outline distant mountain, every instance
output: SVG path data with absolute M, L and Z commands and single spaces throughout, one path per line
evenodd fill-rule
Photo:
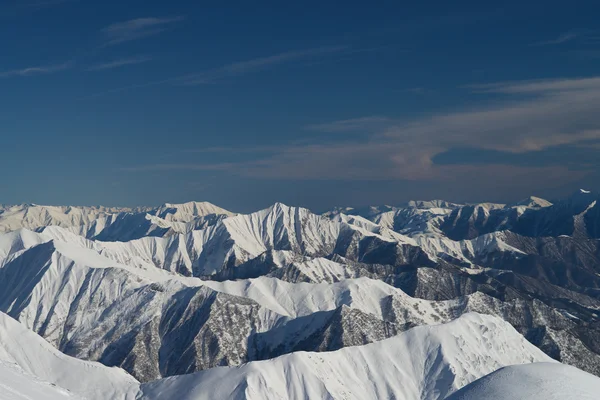
M 398 207 L 338 208 L 322 215 L 279 203 L 251 214 L 235 214 L 209 203 L 166 204 L 156 208 L 50 207 L 35 205 L 3 207 L 0 217 L 0 279 L 0 310 L 46 340 L 53 352 L 125 370 L 135 396 L 187 392 L 209 397 L 201 389 L 222 378 L 237 382 L 239 393 L 229 386 L 205 392 L 224 397 L 242 393 L 249 397 L 324 395 L 331 387 L 332 398 L 345 398 L 341 387 L 368 380 L 366 376 L 353 376 L 343 365 L 353 365 L 352 371 L 380 368 L 358 354 L 339 359 L 331 355 L 376 343 L 381 354 L 395 351 L 394 341 L 419 326 L 430 334 L 434 325 L 469 320 L 468 313 L 486 314 L 503 320 L 516 330 L 515 335 L 554 359 L 600 376 L 600 211 L 597 194 L 583 190 L 553 204 L 535 196 L 509 205 L 487 203 L 462 205 L 441 201 L 413 201 Z M 395 378 L 383 371 L 374 391 L 355 391 L 366 398 L 392 394 L 400 398 L 442 398 L 464 384 L 434 385 L 449 377 L 445 364 L 429 364 L 428 351 L 416 345 L 410 362 L 426 363 L 430 376 L 391 364 L 384 369 L 399 373 Z M 496 364 L 493 345 L 464 361 L 464 365 L 448 368 L 457 377 L 474 367 L 479 377 L 509 363 L 509 359 Z M 48 381 L 71 391 L 71 384 L 56 383 L 58 377 L 26 369 L 6 371 L 21 380 L 30 375 L 43 386 Z M 257 382 L 271 374 L 278 389 L 274 393 Z M 523 363 L 518 349 L 503 349 L 513 363 Z M 398 376 L 410 377 L 410 389 L 396 389 Z M 286 382 L 273 368 L 298 377 Z M 324 371 L 310 360 L 332 361 Z M 329 386 L 333 376 L 343 386 Z M 79 390 L 55 394 L 82 395 Z M 309 351 L 310 359 L 297 354 Z
M 552 203 L 544 199 L 538 197 L 532 196 L 531 196 L 526 199 L 524 199 L 509 206 L 514 207 L 536 208 L 540 208 L 552 206 Z
M 67 228 L 73 232 L 91 239 L 106 241 L 127 241 L 148 236 L 163 237 L 178 233 L 186 233 L 213 225 L 220 220 L 235 214 L 207 202 L 190 202 L 181 204 L 172 204 L 168 203 L 156 208 L 145 207 L 131 208 L 51 206 L 45 206 L 30 204 L 0 207 L 0 232 L 8 232 L 23 228 L 31 230 L 41 229 L 48 226 L 56 226 Z

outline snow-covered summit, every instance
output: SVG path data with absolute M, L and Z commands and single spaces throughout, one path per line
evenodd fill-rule
M 527 362 L 520 356 L 529 352 L 515 339 L 509 347 L 495 348 L 516 333 L 483 319 L 464 332 L 465 313 L 474 312 L 498 316 L 556 359 L 600 376 L 600 356 L 591 345 L 597 336 L 600 241 L 600 208 L 595 195 L 578 193 L 568 200 L 551 204 L 534 196 L 513 206 L 490 203 L 460 205 L 442 201 L 412 202 L 401 207 L 385 206 L 338 210 L 322 215 L 280 203 L 249 214 L 234 214 L 207 202 L 171 203 L 152 209 L 114 209 L 25 205 L 0 209 L 0 225 L 10 232 L 0 234 L 0 312 L 5 312 L 68 355 L 124 369 L 145 385 L 133 384 L 136 396 L 199 394 L 219 378 L 233 381 L 243 392 L 212 392 L 217 398 L 236 395 L 259 398 L 309 396 L 349 397 L 348 387 L 364 398 L 441 398 L 465 383 L 510 362 Z M 426 327 L 455 320 L 453 340 L 438 337 L 438 327 Z M 37 376 L 23 368 L 43 386 L 54 376 Z M 386 359 L 386 351 L 403 363 Z M 421 338 L 408 331 L 416 325 Z M 267 379 L 275 386 L 265 387 L 260 382 Z M 361 373 L 366 367 L 375 377 Z M 367 391 L 353 387 L 358 381 Z M 502 338 L 488 331 L 504 332 Z
M 7 206 L 0 208 L 0 232 L 5 232 L 25 228 L 33 230 L 44 226 L 55 225 L 64 227 L 77 226 L 88 224 L 99 218 L 105 217 L 112 214 L 123 212 L 133 212 L 138 210 L 123 208 L 101 207 L 48 206 L 32 204 L 23 204 L 21 205 Z
M 387 399 L 408 400 L 441 399 L 474 380 L 503 366 L 543 361 L 550 361 L 548 357 L 528 342 L 509 325 L 497 318 L 475 314 L 468 314 L 455 321 L 444 325 L 415 328 L 387 340 L 363 346 L 351 347 L 328 353 L 299 352 L 266 361 L 253 362 L 234 368 L 223 367 L 184 376 L 168 378 L 142 385 L 143 399 L 174 398 L 187 400 L 246 398 L 250 400 L 277 399 L 321 398 L 366 400 Z
M 511 205 L 513 207 L 523 207 L 523 206 L 527 208 L 540 208 L 552 206 L 552 203 L 544 199 L 535 196 L 531 196 L 527 198 L 517 202 Z
M 558 363 L 531 363 L 533 364 L 515 365 L 502 368 L 468 385 L 447 398 L 447 400 L 479 400 L 483 399 L 506 400 L 594 400 L 599 398 L 600 390 L 600 378 L 566 365 Z
M 157 209 L 152 211 L 151 214 L 155 215 L 167 221 L 182 222 L 189 222 L 198 217 L 203 217 L 213 214 L 231 216 L 236 214 L 208 202 L 197 202 L 193 201 L 190 202 L 179 204 L 166 203 Z

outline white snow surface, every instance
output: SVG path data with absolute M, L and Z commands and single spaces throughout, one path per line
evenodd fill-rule
M 600 396 L 600 378 L 573 367 L 558 363 L 541 363 L 529 364 L 504 367 L 466 386 L 446 399 L 449 400 L 480 400 L 484 399 L 505 400 L 597 400 Z
M 494 317 L 475 314 L 467 314 L 457 320 L 443 325 L 415 328 L 387 340 L 362 346 L 350 347 L 327 353 L 298 352 L 265 361 L 251 362 L 238 367 L 222 367 L 187 375 L 168 378 L 142 385 L 143 399 L 178 399 L 182 400 L 221 399 L 358 399 L 362 400 L 389 399 L 405 400 L 420 399 L 441 399 L 470 382 L 503 366 L 517 364 L 546 361 L 551 359 L 527 341 L 507 323 Z
M 189 202 L 181 204 L 172 204 L 168 203 L 156 208 L 145 207 L 131 208 L 101 207 L 50 206 L 31 204 L 26 204 L 10 206 L 0 206 L 0 232 L 9 232 L 24 228 L 32 230 L 50 226 L 60 226 L 80 235 L 88 237 L 93 237 L 101 233 L 104 229 L 111 228 L 126 234 L 140 229 L 140 219 L 136 215 L 149 221 L 143 234 L 150 235 L 156 230 L 162 229 L 174 233 L 186 233 L 194 229 L 197 223 L 203 224 L 203 217 L 218 216 L 229 217 L 236 214 L 207 202 Z
M 51 383 L 42 381 L 34 376 L 29 374 L 24 371 L 16 364 L 0 361 L 0 400 L 78 400 L 83 398 L 72 393 Z
M 268 251 L 288 251 L 315 259 L 331 254 L 343 231 L 353 232 L 360 238 L 375 238 L 383 242 L 394 243 L 400 246 L 420 247 L 435 262 L 441 257 L 451 256 L 470 265 L 473 259 L 494 251 L 521 253 L 504 242 L 504 232 L 496 232 L 480 236 L 472 240 L 455 241 L 434 233 L 415 234 L 411 237 L 399 233 L 361 217 L 339 214 L 331 219 L 316 215 L 306 209 L 291 207 L 278 203 L 267 209 L 247 215 L 230 216 L 202 229 L 193 230 L 184 222 L 177 222 L 192 216 L 214 211 L 232 214 L 208 203 L 187 203 L 183 205 L 165 205 L 162 213 L 178 220 L 167 221 L 155 215 L 146 214 L 152 223 L 152 227 L 161 227 L 163 222 L 172 234 L 167 237 L 145 237 L 124 242 L 107 242 L 86 240 L 84 236 L 90 236 L 88 228 L 51 226 L 43 228 L 43 240 L 29 232 L 11 232 L 8 236 L 0 238 L 0 259 L 5 258 L 8 252 L 15 252 L 10 243 L 15 242 L 17 247 L 25 249 L 35 245 L 34 241 L 58 240 L 91 249 L 116 262 L 145 269 L 156 268 L 185 275 L 205 276 L 218 273 L 229 263 L 239 264 L 253 259 Z M 342 272 L 343 265 L 317 261 L 311 265 L 300 265 L 298 269 L 311 279 L 333 281 L 338 277 L 347 278 Z M 103 219 L 98 219 L 94 222 L 96 230 Z M 0 230 L 3 215 L 0 213 Z M 69 225 L 65 222 L 57 225 Z
M 177 204 L 166 203 L 157 209 L 154 213 L 166 221 L 181 222 L 189 222 L 197 217 L 206 216 L 212 214 L 232 216 L 236 214 L 208 202 L 192 202 Z
M 133 378 L 119 368 L 109 368 L 97 363 L 78 360 L 60 353 L 40 337 L 6 315 L 0 313 L 0 391 L 0 399 L 46 399 L 51 400 L 67 398 L 102 399 L 229 399 L 233 398 L 264 399 L 326 398 L 335 399 L 441 399 L 463 386 L 503 366 L 535 362 L 552 362 L 549 358 L 528 342 L 504 321 L 494 317 L 471 313 L 447 324 L 414 328 L 390 339 L 367 345 L 347 348 L 329 353 L 298 352 L 265 361 L 252 362 L 236 367 L 221 367 L 192 374 L 172 377 L 141 385 Z M 43 392 L 43 396 L 35 396 L 38 391 Z
M 520 249 L 510 246 L 506 232 L 492 232 L 470 240 L 454 241 L 437 233 L 437 219 L 452 211 L 452 204 L 416 202 L 410 212 L 402 214 L 390 207 L 368 210 L 364 216 L 335 213 L 326 218 L 306 210 L 281 204 L 247 215 L 236 215 L 209 203 L 192 202 L 138 211 L 92 207 L 52 207 L 29 205 L 0 208 L 0 271 L 4 267 L 6 282 L 0 282 L 0 301 L 11 299 L 0 306 L 22 323 L 0 313 L 0 400 L 28 398 L 149 399 L 218 399 L 222 398 L 275 399 L 316 398 L 347 399 L 441 399 L 467 384 L 506 365 L 552 361 L 517 333 L 508 323 L 490 316 L 469 313 L 448 324 L 433 326 L 471 310 L 502 314 L 501 302 L 480 292 L 458 299 L 436 302 L 414 298 L 382 281 L 368 278 L 353 278 L 350 258 L 325 259 L 342 240 L 384 242 L 394 248 L 419 247 L 433 261 L 451 257 L 469 266 L 463 270 L 476 275 L 482 268 L 473 263 L 496 251 L 523 254 Z M 119 304 L 119 314 L 103 323 L 118 330 L 119 317 L 143 326 L 162 312 L 163 301 L 185 286 L 203 286 L 207 293 L 215 291 L 252 300 L 260 306 L 255 334 L 291 320 L 348 306 L 382 320 L 385 312 L 398 311 L 398 324 L 402 318 L 425 325 L 380 342 L 327 353 L 293 353 L 265 361 L 257 361 L 234 367 L 216 368 L 184 376 L 176 376 L 141 385 L 123 370 L 66 356 L 51 346 L 65 339 L 65 320 L 74 325 L 83 343 L 95 346 L 101 339 L 95 330 L 110 305 Z M 291 265 L 312 283 L 292 283 L 268 276 L 221 282 L 190 277 L 217 274 L 269 253 L 279 270 Z M 126 231 L 141 220 L 144 234 L 161 234 L 133 240 L 105 242 L 88 239 L 112 224 Z M 555 362 L 531 371 L 522 385 L 546 383 L 535 379 L 561 372 L 541 369 L 559 368 Z M 130 296 L 135 290 L 150 286 L 158 291 L 153 302 L 142 302 L 143 296 Z M 474 384 L 472 391 L 479 394 L 506 378 L 501 374 L 482 387 Z M 481 204 L 476 211 L 485 216 L 503 205 Z M 392 230 L 398 217 L 410 228 L 401 234 Z M 133 211 L 143 218 L 118 225 L 123 215 L 131 216 Z M 540 199 L 516 208 L 545 207 Z M 317 323 L 305 317 L 307 336 Z M 284 344 L 285 338 L 273 336 L 269 339 Z M 26 327 L 41 333 L 45 340 Z M 277 335 L 287 335 L 284 328 Z
M 47 391 L 50 399 L 68 397 L 72 393 L 89 400 L 120 399 L 134 399 L 140 383 L 120 368 L 109 368 L 99 363 L 84 361 L 67 356 L 57 350 L 42 338 L 5 314 L 0 312 L 0 399 L 4 399 L 2 385 L 11 385 L 10 375 L 21 381 L 23 385 L 12 382 L 18 392 L 22 389 L 21 397 L 12 397 L 16 399 L 44 399 L 33 395 L 37 390 Z M 29 389 L 33 390 L 30 395 L 26 394 Z M 52 384 L 58 386 L 54 390 Z
M 6 232 L 22 228 L 35 229 L 42 226 L 55 225 L 66 227 L 68 226 L 83 225 L 99 218 L 128 209 L 121 209 L 101 207 L 82 207 L 60 206 L 44 206 L 32 204 L 25 204 L 21 205 L 0 207 L 0 232 Z

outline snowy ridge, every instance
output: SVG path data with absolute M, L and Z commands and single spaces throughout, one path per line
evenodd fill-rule
M 502 368 L 468 385 L 446 399 L 451 400 L 476 400 L 485 399 L 508 400 L 568 400 L 572 399 L 585 400 L 597 400 L 600 389 L 600 378 L 572 367 L 557 363 L 531 363 L 533 364 L 511 366 Z
M 182 222 L 187 223 L 192 221 L 198 217 L 204 217 L 212 214 L 219 215 L 232 216 L 236 214 L 208 202 L 188 202 L 181 204 L 173 204 L 167 203 L 157 209 L 152 211 L 151 214 L 155 215 L 166 221 L 173 222 Z
M 90 238 L 105 240 L 129 240 L 146 236 L 166 236 L 177 233 L 187 233 L 193 230 L 209 226 L 224 218 L 235 215 L 235 214 L 207 202 L 191 202 L 180 204 L 166 204 L 157 208 L 142 207 L 134 208 L 98 207 L 46 206 L 31 204 L 0 207 L 0 232 L 9 232 L 23 228 L 33 230 L 49 226 L 57 226 L 66 228 L 75 233 Z
M 32 205 L 2 208 L 0 225 L 11 231 L 0 235 L 0 312 L 7 313 L 67 355 L 125 369 L 135 384 L 125 392 L 150 398 L 158 393 L 174 395 L 173 389 L 210 396 L 213 379 L 230 379 L 238 385 L 235 392 L 216 391 L 212 395 L 287 398 L 308 395 L 344 398 L 355 392 L 367 399 L 387 395 L 399 398 L 442 398 L 466 383 L 511 362 L 522 363 L 523 348 L 498 350 L 487 342 L 507 339 L 488 334 L 487 319 L 450 340 L 434 335 L 440 323 L 463 327 L 472 312 L 498 317 L 524 342 L 543 350 L 548 356 L 600 375 L 597 327 L 600 320 L 600 241 L 600 207 L 596 194 L 580 193 L 554 204 L 533 197 L 512 205 L 490 204 L 460 205 L 440 201 L 407 203 L 401 207 L 344 208 L 321 215 L 279 203 L 248 215 L 234 214 L 208 203 L 166 204 L 155 209 L 54 208 Z M 14 364 L 7 355 L 0 363 L 16 379 L 31 379 L 43 387 L 58 385 L 58 395 L 82 395 L 68 383 L 56 383 L 57 377 Z M 396 358 L 418 369 L 387 360 L 383 364 L 394 376 L 379 371 L 372 359 L 384 359 L 385 347 L 404 348 Z M 352 385 L 374 381 L 363 393 Z M 424 339 L 414 337 L 413 328 L 418 327 Z M 465 347 L 466 354 L 453 354 L 454 349 Z M 26 344 L 13 340 L 16 349 Z
M 297 349 L 336 349 L 351 343 L 360 344 L 388 337 L 411 326 L 448 321 L 469 310 L 501 315 L 523 331 L 547 324 L 546 318 L 557 318 L 552 310 L 540 304 L 523 303 L 527 312 L 541 315 L 528 322 L 522 322 L 504 309 L 515 301 L 504 302 L 475 293 L 445 302 L 432 302 L 408 296 L 401 290 L 384 283 L 367 265 L 337 257 L 336 261 L 313 255 L 296 253 L 301 244 L 291 246 L 288 232 L 297 232 L 292 218 L 286 225 L 285 218 L 304 212 L 308 218 L 366 240 L 376 240 L 375 245 L 396 246 L 401 244 L 368 231 L 319 217 L 302 210 L 279 206 L 275 213 L 270 209 L 247 216 L 231 217 L 207 229 L 167 238 L 148 237 L 128 242 L 102 242 L 89 240 L 58 227 L 49 227 L 38 233 L 23 231 L 6 235 L 0 242 L 5 244 L 0 251 L 10 255 L 0 263 L 20 273 L 6 272 L 8 289 L 0 298 L 0 306 L 61 349 L 79 357 L 124 366 L 139 379 L 148 380 L 163 376 L 156 347 L 147 355 L 154 365 L 152 369 L 140 370 L 141 365 L 104 354 L 118 337 L 109 333 L 113 322 L 120 318 L 129 318 L 132 322 L 121 326 L 120 333 L 137 332 L 152 320 L 165 318 L 165 310 L 171 309 L 169 302 L 185 293 L 196 293 L 190 298 L 211 299 L 212 293 L 197 289 L 203 287 L 233 297 L 223 301 L 238 304 L 243 299 L 251 300 L 252 317 L 240 326 L 239 336 L 218 350 L 225 363 L 233 365 L 275 352 L 256 342 L 256 348 L 244 346 L 240 348 L 232 344 L 241 341 L 247 344 L 252 329 L 266 341 L 276 324 L 287 324 L 285 318 L 302 318 L 327 311 L 312 328 L 318 334 L 330 324 L 350 324 L 354 311 L 362 313 L 363 325 L 344 329 L 309 345 L 295 342 L 285 344 L 285 352 Z M 436 246 L 437 237 L 424 240 L 422 247 L 434 261 L 438 256 L 459 258 L 471 266 L 471 258 L 494 252 L 522 254 L 501 240 L 501 232 L 462 242 L 440 239 L 442 245 Z M 218 270 L 237 269 L 235 256 L 260 263 L 263 254 L 271 254 L 274 267 L 266 270 L 271 277 L 263 276 L 256 279 L 218 282 L 188 278 L 198 265 L 210 263 Z M 573 342 L 586 351 L 580 339 L 565 337 L 566 322 L 551 324 L 558 333 L 548 330 L 547 335 L 561 350 Z M 189 360 L 192 370 L 209 368 L 217 355 L 203 350 L 196 355 L 202 362 Z M 238 234 L 248 236 L 239 226 L 254 232 L 253 241 L 244 243 L 245 249 L 232 240 L 228 225 L 232 222 Z M 153 325 L 133 340 L 140 343 L 159 333 Z M 427 269 L 419 268 L 418 280 L 437 280 L 423 273 Z M 382 330 L 377 335 L 360 338 L 361 331 Z M 153 305 L 138 315 L 135 310 L 151 300 Z M 330 238 L 338 250 L 341 234 Z M 289 325 L 291 330 L 300 329 L 306 321 Z M 270 246 L 290 249 L 260 251 Z M 599 363 L 592 355 L 586 354 L 592 365 Z M 313 227 L 308 232 L 314 236 L 321 231 Z M 474 265 L 471 273 L 486 271 Z M 303 238 L 305 226 L 300 225 L 299 237 Z M 176 368 L 165 372 L 170 375 L 180 370 Z M 177 351 L 185 352 L 190 342 Z M 264 225 L 283 227 L 265 229 Z M 216 262 L 205 256 L 207 251 Z M 316 285 L 301 284 L 308 280 Z M 294 331 L 290 336 L 300 340 Z
M 48 385 L 45 393 L 48 399 L 78 398 L 97 399 L 157 399 L 167 398 L 190 399 L 225 399 L 243 396 L 249 399 L 292 398 L 359 398 L 368 400 L 393 396 L 398 399 L 442 399 L 445 395 L 502 366 L 550 360 L 544 354 L 526 341 L 508 324 L 496 318 L 474 314 L 468 314 L 449 324 L 430 327 L 418 327 L 383 342 L 326 353 L 297 353 L 262 362 L 252 362 L 237 368 L 217 368 L 199 373 L 173 377 L 142 385 L 121 370 L 75 359 L 61 354 L 40 338 L 4 314 L 0 314 L 0 371 L 5 371 L 8 364 L 20 379 L 26 379 L 28 385 Z M 34 386 L 26 390 L 36 390 Z
M 381 281 L 367 278 L 344 279 L 336 283 L 292 283 L 266 277 L 248 280 L 217 282 L 184 277 L 150 266 L 121 264 L 98 253 L 93 247 L 95 243 L 81 237 L 77 240 L 64 230 L 53 228 L 43 233 L 27 233 L 40 236 L 54 232 L 55 238 L 32 247 L 14 257 L 0 269 L 0 280 L 5 286 L 0 295 L 0 308 L 38 333 L 61 350 L 78 357 L 124 367 L 137 378 L 144 381 L 225 364 L 237 365 L 246 361 L 297 350 L 337 349 L 350 344 L 361 344 L 383 339 L 412 326 L 449 321 L 468 311 L 481 311 L 507 317 L 506 311 L 513 307 L 479 293 L 461 299 L 438 302 L 409 297 L 404 292 Z M 529 318 L 541 325 L 550 323 L 544 318 L 562 318 L 547 310 Z M 175 360 L 193 349 L 195 357 L 173 364 L 160 353 L 168 350 Z M 333 337 L 319 335 L 332 323 L 342 325 Z M 224 335 L 218 320 L 233 320 L 228 329 L 229 335 Z M 312 264 L 336 264 L 327 260 L 312 259 L 306 267 Z M 204 323 L 192 322 L 196 312 L 203 312 Z M 303 342 L 302 334 L 316 335 L 312 342 Z M 202 341 L 214 336 L 212 348 L 205 347 Z M 191 335 L 189 341 L 182 341 L 178 336 L 184 331 Z M 63 240 L 71 239 L 68 243 L 60 241 L 58 233 L 64 233 Z M 359 320 L 363 321 L 358 326 L 344 325 Z M 270 346 L 274 342 L 281 343 L 281 350 Z M 276 339 L 282 332 L 286 333 L 284 340 Z M 130 337 L 129 341 L 122 341 L 120 337 Z
M 21 325 L 5 314 L 0 313 L 0 371 L 6 371 L 7 365 L 12 366 L 14 374 L 28 375 L 37 379 L 27 379 L 28 385 L 38 380 L 56 385 L 59 388 L 46 387 L 47 392 L 58 392 L 67 398 L 104 399 L 134 399 L 137 391 L 139 383 L 124 371 L 117 368 L 109 368 L 100 364 L 79 360 L 62 354 L 41 338 Z M 70 391 L 65 393 L 61 388 Z M 6 377 L 3 375 L 0 381 Z M 18 388 L 24 390 L 27 388 Z
M 43 206 L 32 204 L 8 206 L 0 208 L 0 232 L 5 232 L 25 228 L 34 230 L 40 227 L 51 225 L 56 225 L 65 227 L 85 225 L 95 220 L 115 213 L 132 211 L 131 209 L 127 209 L 100 207 L 83 207 L 61 206 Z
M 449 324 L 431 327 L 418 327 L 385 341 L 358 347 L 352 347 L 329 353 L 297 353 L 262 362 L 252 362 L 237 368 L 219 368 L 185 376 L 169 378 L 142 385 L 143 399 L 171 398 L 190 399 L 224 399 L 228 398 L 269 399 L 323 398 L 342 399 L 370 399 L 393 398 L 400 400 L 425 399 L 440 399 L 478 378 L 503 366 L 550 360 L 547 356 L 529 343 L 509 325 L 496 318 L 474 314 L 468 314 Z

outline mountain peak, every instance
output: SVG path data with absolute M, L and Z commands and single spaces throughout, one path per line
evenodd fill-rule
M 201 202 L 191 201 L 179 204 L 171 203 L 167 203 L 155 210 L 154 214 L 168 221 L 175 221 L 188 222 L 196 218 L 213 214 L 231 216 L 236 214 L 215 205 L 209 202 Z
M 461 206 L 458 204 L 449 202 L 444 200 L 435 199 L 433 200 L 411 200 L 407 202 L 404 206 L 411 208 L 427 209 L 434 208 L 455 208 Z
M 548 207 L 552 205 L 552 203 L 544 199 L 534 196 L 530 196 L 527 198 L 519 201 L 511 205 L 511 207 L 520 206 L 525 206 L 531 208 L 539 208 Z

